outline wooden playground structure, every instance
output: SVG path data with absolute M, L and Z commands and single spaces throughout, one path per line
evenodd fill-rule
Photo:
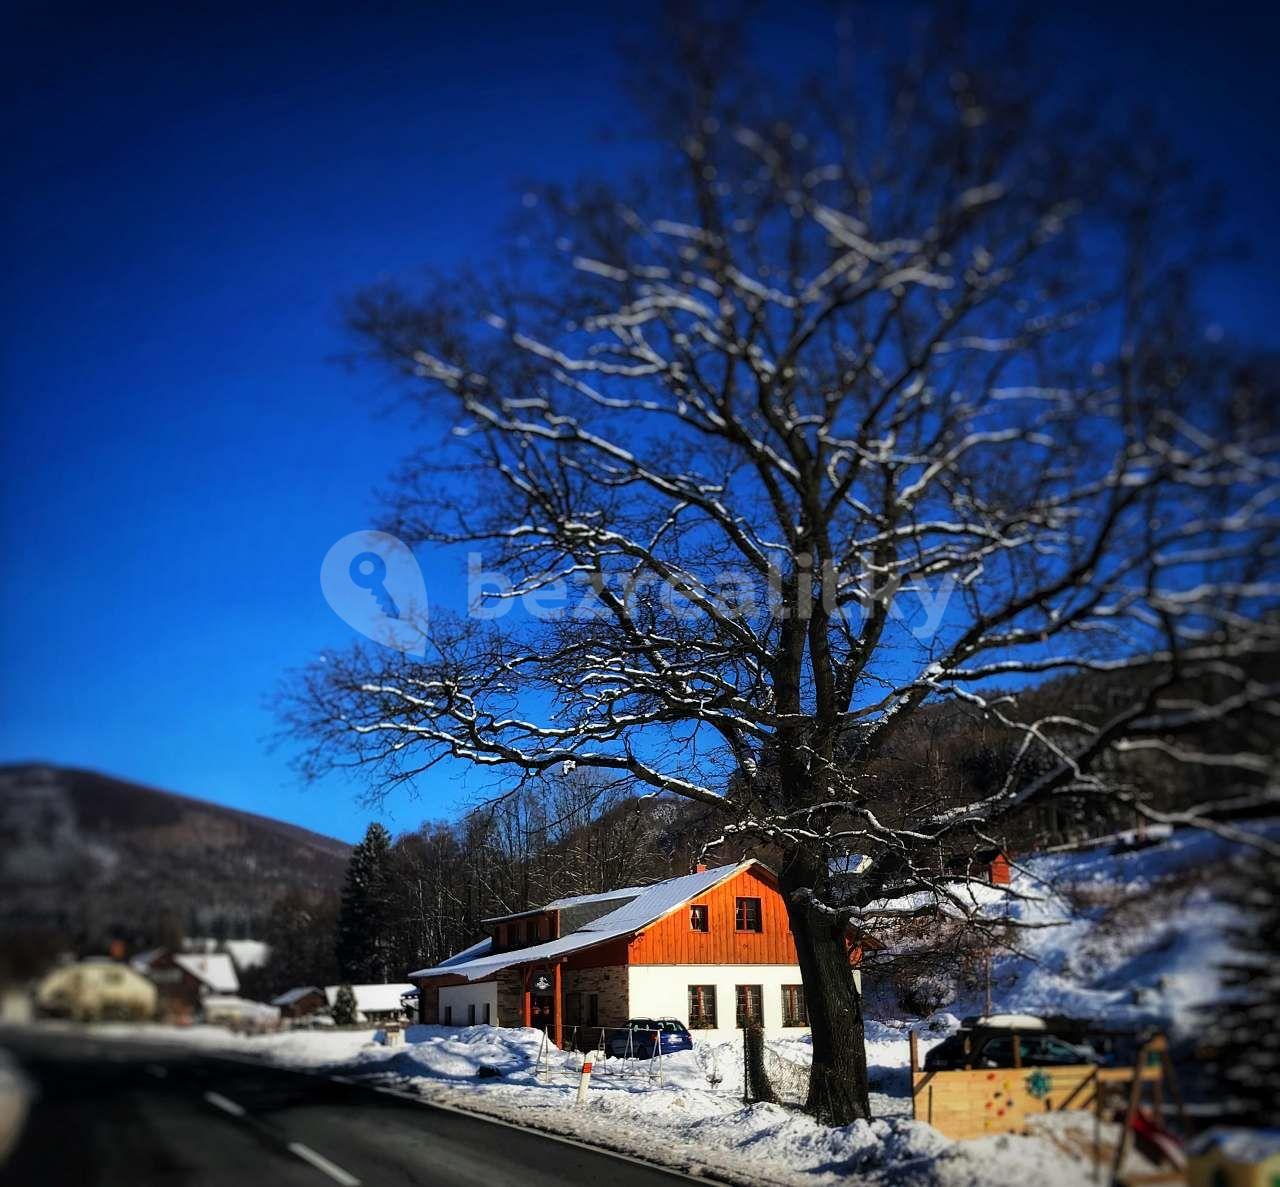
M 1045 1067 L 1021 1066 L 1019 1037 L 1013 1035 L 1014 1066 L 922 1071 L 915 1032 L 910 1035 L 913 1118 L 928 1122 L 949 1138 L 966 1139 L 999 1134 L 1038 1133 L 1071 1155 L 1093 1163 L 1095 1181 L 1102 1182 L 1105 1169 L 1108 1183 L 1128 1187 L 1186 1182 L 1186 1163 L 1179 1138 L 1165 1128 L 1166 1098 L 1171 1099 L 1185 1135 L 1186 1121 L 1165 1037 L 1157 1034 L 1139 1047 L 1133 1066 L 1109 1068 L 1087 1064 Z M 1059 1113 L 1072 1113 L 1080 1124 L 1052 1125 L 1040 1123 Z M 1119 1139 L 1114 1139 L 1113 1123 L 1119 1123 Z

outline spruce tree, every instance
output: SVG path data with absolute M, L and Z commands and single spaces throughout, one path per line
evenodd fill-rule
M 355 1024 L 357 1020 L 357 1003 L 352 987 L 346 983 L 338 988 L 331 1011 L 331 1015 L 336 1026 L 350 1026 Z
M 368 827 L 364 839 L 354 849 L 348 863 L 337 929 L 336 954 L 342 977 L 356 983 L 386 983 L 389 979 L 388 957 L 392 929 L 391 906 L 392 881 L 390 873 L 391 836 L 380 823 L 374 822 Z

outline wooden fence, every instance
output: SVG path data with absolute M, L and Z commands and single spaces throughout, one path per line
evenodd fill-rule
M 1164 1075 L 1162 1065 L 1142 1059 L 1138 1068 L 1101 1068 L 1088 1064 L 1046 1067 L 1029 1066 L 937 1071 L 921 1071 L 912 1038 L 912 1090 L 913 1118 L 930 1123 L 952 1139 L 968 1139 L 992 1134 L 1025 1132 L 1029 1116 L 1068 1110 L 1101 1113 L 1108 1096 L 1124 1095 L 1137 1079 L 1157 1089 Z

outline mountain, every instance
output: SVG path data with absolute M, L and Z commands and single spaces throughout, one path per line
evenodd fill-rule
M 42 932 L 80 947 L 102 946 L 112 935 L 131 941 L 170 942 L 181 935 L 250 936 L 271 905 L 288 891 L 333 894 L 341 884 L 350 845 L 281 821 L 79 769 L 32 764 L 0 767 L 0 928 L 12 944 L 14 935 Z

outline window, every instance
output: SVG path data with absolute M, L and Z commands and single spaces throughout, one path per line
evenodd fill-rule
M 474 1026 L 476 1021 L 476 1004 L 473 1002 L 468 1004 L 468 1026 Z
M 491 1024 L 491 1003 L 485 1001 L 483 1009 L 483 1023 L 487 1025 Z
M 592 1026 L 598 1025 L 599 1017 L 599 1010 L 598 1005 L 599 995 L 596 993 L 588 993 L 583 995 L 584 999 L 585 1015 L 583 1020 L 587 1025 Z
M 740 1029 L 750 1024 L 758 1025 L 762 1023 L 762 987 L 758 985 L 738 985 L 736 989 L 736 1024 Z
M 532 943 L 535 937 L 535 921 L 527 918 L 524 922 L 523 932 L 524 936 L 524 942 L 527 946 Z
M 705 933 L 709 931 L 708 907 L 703 904 L 692 904 L 690 908 L 690 927 L 692 931 Z
M 444 1008 L 444 1020 L 443 1018 L 444 1025 L 452 1025 L 452 1006 L 447 1004 Z
M 689 1003 L 688 1016 L 690 1029 L 708 1029 L 716 1027 L 716 994 L 714 985 L 692 985 L 688 986 Z
M 761 903 L 760 898 L 736 898 L 736 931 L 762 932 Z
M 787 1027 L 808 1026 L 807 1013 L 803 986 L 798 984 L 782 985 L 783 1025 Z

